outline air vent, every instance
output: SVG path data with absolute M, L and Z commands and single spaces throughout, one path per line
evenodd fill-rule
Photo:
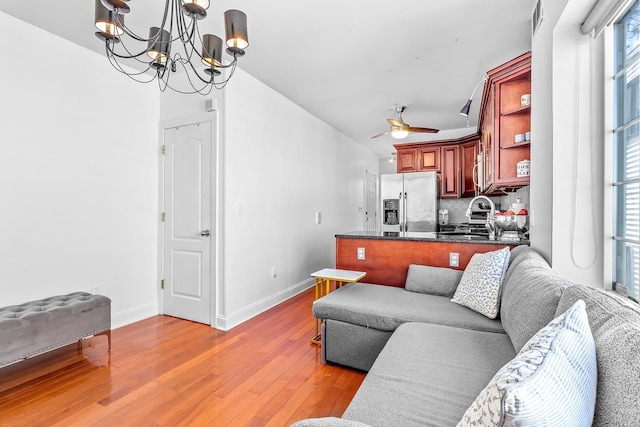
M 533 40 L 538 29 L 542 21 L 543 15 L 542 0 L 538 0 L 535 7 L 533 11 L 531 22 L 531 30 L 532 30 L 531 34 L 532 40 Z

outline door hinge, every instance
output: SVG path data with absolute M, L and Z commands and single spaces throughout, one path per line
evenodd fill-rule
M 162 212 L 161 215 L 161 221 L 164 222 L 165 220 L 165 212 Z
M 163 155 L 166 154 L 166 147 L 164 144 L 161 148 L 161 151 Z
M 164 279 L 162 279 L 161 282 L 161 289 L 164 289 Z

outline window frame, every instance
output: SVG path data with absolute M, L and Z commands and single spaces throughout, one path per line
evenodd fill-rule
M 638 183 L 637 178 L 630 181 L 618 181 L 619 177 L 617 166 L 618 159 L 616 158 L 617 144 L 617 136 L 621 130 L 627 129 L 638 123 L 638 117 L 622 124 L 617 123 L 615 116 L 617 112 L 616 98 L 617 84 L 617 77 L 624 75 L 623 70 L 629 70 L 629 64 L 637 64 L 640 58 L 636 58 L 619 71 L 615 64 L 617 52 L 615 29 L 616 24 L 625 17 L 628 11 L 636 2 L 632 2 L 628 8 L 609 26 L 605 29 L 604 36 L 605 53 L 604 57 L 605 77 L 604 87 L 605 103 L 605 110 L 604 124 L 607 131 L 605 137 L 605 176 L 604 200 L 609 209 L 605 209 L 604 216 L 607 240 L 609 250 L 605 251 L 604 266 L 605 282 L 611 290 L 616 288 L 617 270 L 616 265 L 618 244 L 625 241 L 629 241 L 635 244 L 639 243 L 633 239 L 629 239 L 625 236 L 617 236 L 617 206 L 616 193 L 619 187 L 633 183 Z M 636 298 L 628 297 L 638 302 L 637 294 L 640 290 L 636 289 Z M 623 291 L 617 290 L 624 295 Z

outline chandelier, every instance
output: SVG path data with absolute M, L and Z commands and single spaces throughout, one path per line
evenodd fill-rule
M 227 52 L 233 59 L 225 64 L 222 59 L 223 42 L 218 36 L 211 34 L 200 35 L 198 22 L 206 17 L 210 0 L 165 0 L 164 11 L 160 25 L 149 28 L 148 36 L 142 36 L 135 33 L 125 25 L 125 15 L 131 12 L 126 0 L 95 0 L 95 25 L 98 30 L 95 34 L 99 39 L 104 40 L 106 56 L 115 69 L 136 81 L 146 84 L 156 79 L 162 92 L 167 88 L 182 93 L 199 93 L 205 95 L 211 92 L 212 88 L 222 89 L 231 78 L 236 67 L 238 58 L 243 56 L 248 45 L 247 18 L 243 12 L 236 10 L 228 10 L 224 13 Z M 174 83 L 170 78 L 180 70 L 184 71 L 189 86 Z M 122 66 L 133 64 L 136 72 Z M 222 71 L 226 69 L 226 78 L 222 77 Z

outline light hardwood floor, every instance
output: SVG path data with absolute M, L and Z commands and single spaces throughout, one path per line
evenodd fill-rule
M 112 351 L 108 355 L 106 337 L 100 336 L 84 340 L 81 354 L 74 345 L 0 369 L 0 426 L 284 426 L 307 417 L 341 416 L 364 378 L 364 372 L 322 364 L 319 347 L 310 344 L 309 340 L 315 332 L 315 322 L 310 310 L 315 291 L 310 289 L 273 309 L 225 333 L 200 324 L 166 316 L 157 316 L 112 331 Z

